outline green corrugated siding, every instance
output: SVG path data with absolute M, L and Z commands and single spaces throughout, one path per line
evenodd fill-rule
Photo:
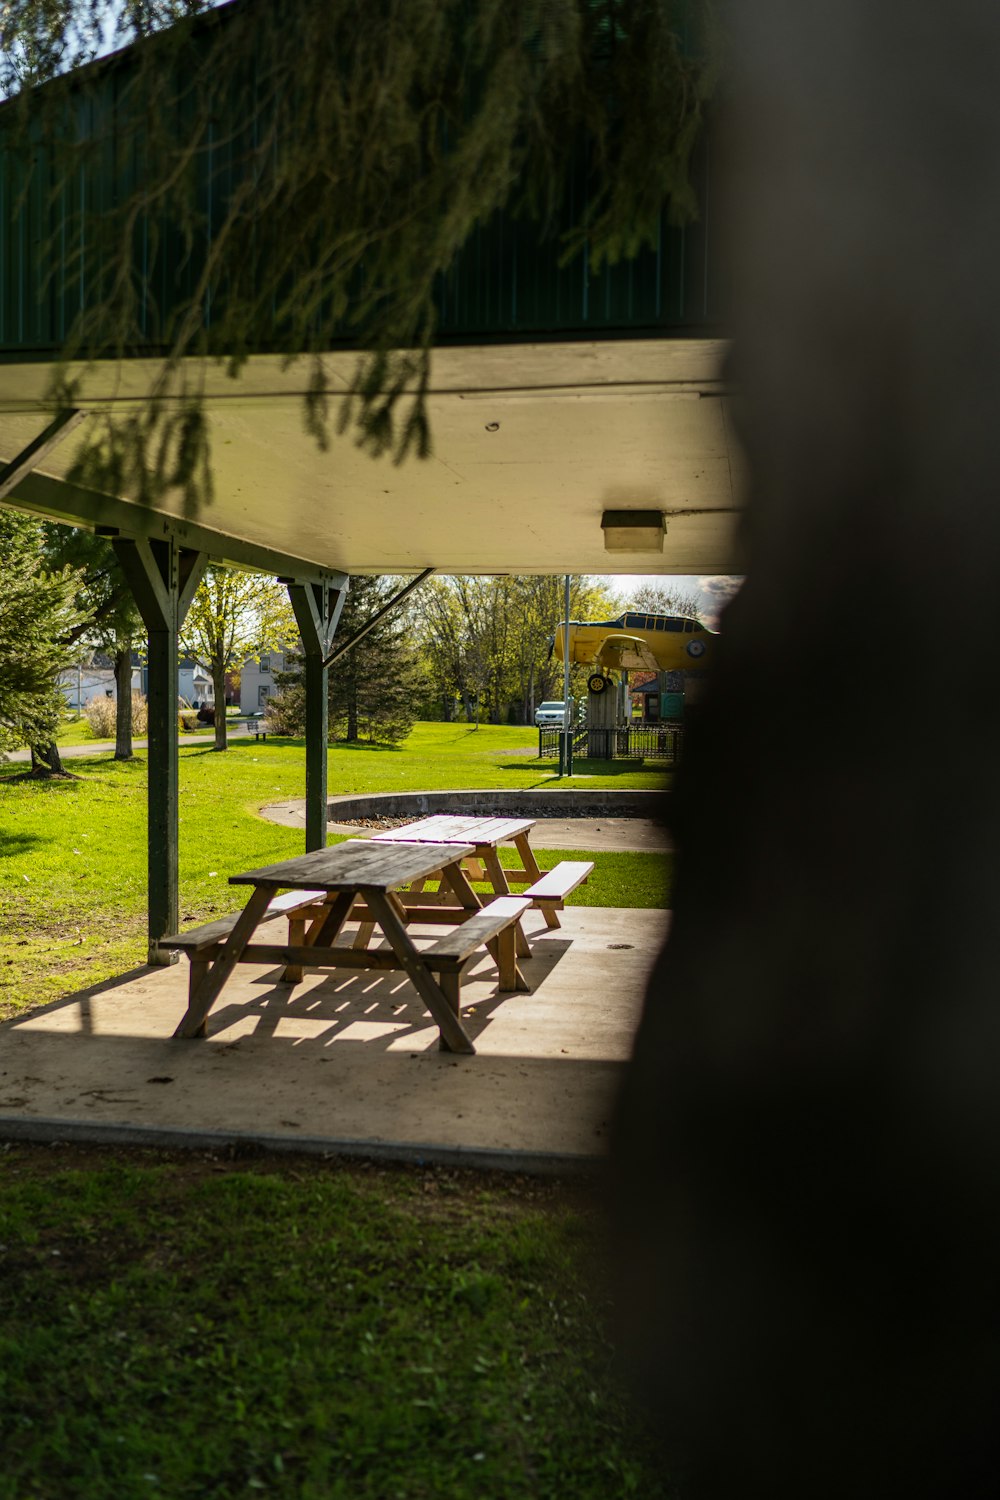
M 631 259 L 592 273 L 583 253 L 561 266 L 561 234 L 583 218 L 587 205 L 582 175 L 568 201 L 564 221 L 544 235 L 538 225 L 501 214 L 475 230 L 438 286 L 439 336 L 450 341 L 649 333 L 710 329 L 724 320 L 711 261 L 711 203 L 705 146 L 694 167 L 702 210 L 700 220 L 680 230 L 662 222 L 658 243 Z M 105 70 L 87 89 L 66 99 L 67 127 L 93 145 L 88 161 L 58 187 L 43 151 L 0 146 L 0 354 L 50 356 L 60 349 L 103 272 L 93 246 L 78 241 L 81 207 L 98 214 L 111 206 L 120 189 L 133 187 L 142 177 L 143 140 L 136 132 L 127 142 L 118 138 L 118 94 L 129 85 L 129 68 L 120 64 Z M 135 231 L 134 263 L 141 292 L 136 311 L 134 352 L 157 348 L 167 340 L 171 313 L 194 286 L 214 229 L 221 223 L 226 199 L 240 179 L 241 139 L 258 127 L 221 119 L 197 168 L 196 193 L 205 228 L 190 245 L 155 212 L 138 221 Z M 277 330 L 265 319 L 254 344 L 265 351 Z M 48 239 L 55 249 L 48 265 L 39 250 Z M 188 105 L 177 102 L 179 132 Z M 211 329 L 212 306 L 204 311 Z

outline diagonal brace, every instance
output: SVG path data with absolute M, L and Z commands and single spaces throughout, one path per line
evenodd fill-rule
M 59 413 L 42 433 L 37 437 L 14 459 L 0 469 L 0 500 L 5 499 L 24 477 L 31 473 L 44 459 L 84 418 L 86 413 L 78 409 L 72 408 Z
M 325 657 L 323 664 L 326 669 L 335 661 L 345 654 L 406 597 L 424 581 L 437 570 L 429 566 L 413 579 L 397 593 L 350 637 L 332 650 Z

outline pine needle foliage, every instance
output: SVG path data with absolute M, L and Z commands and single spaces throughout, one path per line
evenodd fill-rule
M 18 152 L 20 201 L 43 194 L 51 230 L 40 250 L 50 295 L 72 310 L 50 398 L 71 405 L 89 362 L 155 353 L 157 361 L 142 400 L 126 420 L 109 418 L 84 447 L 75 479 L 148 501 L 170 486 L 184 491 L 190 514 L 211 497 L 209 434 L 202 401 L 206 360 L 222 360 L 234 376 L 259 348 L 308 361 L 303 421 L 321 447 L 348 429 L 373 454 L 427 455 L 431 446 L 426 403 L 439 282 L 474 229 L 499 211 L 531 218 L 543 235 L 560 233 L 566 259 L 585 252 L 594 271 L 654 242 L 665 205 L 676 223 L 697 214 L 688 168 L 718 69 L 710 0 L 289 0 L 242 0 L 212 9 L 202 0 L 128 0 L 110 28 L 100 0 L 7 0 L 0 37 L 0 83 L 9 99 L 0 116 L 7 161 Z M 321 355 L 336 346 L 360 351 L 353 380 L 334 389 Z M 569 195 L 583 180 L 589 207 L 582 223 L 559 231 Z M 91 61 L 111 40 L 131 45 L 116 57 Z
M 65 701 L 57 685 L 58 673 L 74 661 L 74 650 L 68 643 L 82 616 L 75 598 L 82 576 L 69 567 L 48 571 L 38 568 L 42 546 L 42 524 L 0 506 L 0 575 L 4 582 L 0 597 L 0 752 L 26 743 L 37 748 L 53 740 Z
M 420 680 L 418 647 L 409 613 L 397 609 L 383 618 L 330 667 L 328 688 L 330 739 L 355 744 L 362 742 L 395 745 L 405 738 L 415 722 Z M 402 580 L 389 576 L 353 576 L 339 623 L 337 641 L 345 641 L 366 625 L 396 592 Z M 294 660 L 289 669 L 275 674 L 279 694 L 269 701 L 267 715 L 272 733 L 299 736 L 305 733 L 305 695 L 303 662 Z

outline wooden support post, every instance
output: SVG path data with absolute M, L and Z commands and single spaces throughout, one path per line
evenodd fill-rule
M 287 586 L 301 637 L 305 660 L 306 736 L 306 851 L 312 851 L 326 847 L 327 825 L 327 765 L 329 725 L 327 656 L 342 610 L 347 584 L 346 580 L 342 588 L 292 582 Z
M 177 735 L 178 671 L 177 635 L 207 563 L 207 555 L 179 547 L 173 538 L 156 541 L 119 537 L 112 543 L 148 633 L 148 781 L 147 804 L 148 850 L 148 963 L 162 965 L 176 962 L 177 955 L 158 950 L 159 939 L 178 930 L 178 739 Z

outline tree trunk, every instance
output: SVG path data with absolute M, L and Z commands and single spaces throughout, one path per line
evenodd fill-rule
M 30 746 L 32 774 L 41 778 L 67 775 L 61 761 L 60 753 L 56 742 L 53 740 L 46 745 Z
M 227 748 L 227 727 L 225 697 L 225 662 L 214 657 L 211 668 L 214 690 L 214 750 L 224 752 Z
M 356 685 L 347 696 L 347 730 L 346 737 L 348 743 L 356 743 L 358 739 L 358 703 Z
M 117 699 L 116 706 L 116 743 L 114 759 L 118 761 L 127 761 L 133 759 L 132 732 L 131 645 L 122 647 L 115 652 L 115 672 Z

